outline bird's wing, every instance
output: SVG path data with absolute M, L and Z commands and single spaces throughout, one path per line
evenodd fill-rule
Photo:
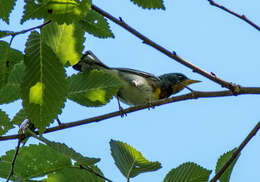
M 141 76 L 146 78 L 160 81 L 160 78 L 152 74 L 146 72 L 133 69 L 127 68 L 113 68 L 111 69 L 115 69 L 122 72 L 133 74 Z

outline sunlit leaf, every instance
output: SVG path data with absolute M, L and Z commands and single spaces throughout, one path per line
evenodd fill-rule
M 59 59 L 64 65 L 68 62 L 72 65 L 76 64 L 78 60 L 80 60 L 82 53 L 83 47 L 84 49 L 83 44 L 85 40 L 84 35 L 85 32 L 81 29 L 77 23 L 74 23 L 69 25 L 65 24 L 59 25 L 56 23 L 50 23 L 42 29 L 42 34 L 43 39 L 50 48 L 52 48 L 53 52 L 57 55 Z
M 72 75 L 70 79 L 69 80 L 69 98 L 74 101 L 82 105 L 87 106 L 100 106 L 105 104 L 110 101 L 111 98 L 115 95 L 116 95 L 119 89 L 122 85 L 122 84 L 119 80 L 112 76 L 102 71 L 94 70 L 93 70 L 88 73 L 80 73 L 76 75 Z
M 43 41 L 40 35 L 36 32 L 32 32 L 28 39 L 26 44 L 25 55 L 25 61 L 26 68 L 25 72 L 24 81 L 21 88 L 22 90 L 22 94 L 23 104 L 25 111 L 28 115 L 28 119 L 33 123 L 36 128 L 39 128 L 40 132 L 43 132 L 46 126 L 48 126 L 55 118 L 56 120 L 58 114 L 61 113 L 66 98 L 67 90 L 67 82 L 65 78 L 65 72 L 64 68 L 62 64 L 53 52 L 51 48 L 46 45 Z
M 66 24 L 71 24 L 72 22 L 76 22 L 80 19 L 86 16 L 88 11 L 90 11 L 91 4 L 91 0 L 25 0 L 26 3 L 25 8 L 24 15 L 21 21 L 21 23 L 29 19 L 35 19 L 35 18 L 39 19 L 43 18 L 46 20 L 51 20 L 56 22 L 59 24 L 68 23 Z
M 111 153 L 114 159 L 116 165 L 124 176 L 128 179 L 132 177 L 134 177 L 141 173 L 146 172 L 154 171 L 160 169 L 162 165 L 158 162 L 151 162 L 144 158 L 142 154 L 134 148 L 131 146 L 125 143 L 118 141 L 112 140 L 110 141 Z

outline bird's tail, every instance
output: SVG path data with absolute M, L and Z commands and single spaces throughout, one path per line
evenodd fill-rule
M 73 66 L 73 68 L 79 71 L 87 71 L 95 69 L 102 70 L 110 69 L 109 67 L 104 64 L 90 51 L 86 51 L 86 52 L 81 58 L 79 62 Z

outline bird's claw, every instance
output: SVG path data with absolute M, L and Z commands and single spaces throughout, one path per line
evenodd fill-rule
M 127 113 L 123 111 L 125 110 L 120 106 L 119 105 L 119 110 L 121 118 L 124 118 L 122 117 L 127 116 Z

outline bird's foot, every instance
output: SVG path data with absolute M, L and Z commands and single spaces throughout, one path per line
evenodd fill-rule
M 122 117 L 127 116 L 127 113 L 123 111 L 125 110 L 120 106 L 119 105 L 119 110 L 121 118 L 124 118 Z
M 153 105 L 151 100 L 150 100 L 146 103 L 148 103 L 148 110 L 153 109 L 156 107 Z

